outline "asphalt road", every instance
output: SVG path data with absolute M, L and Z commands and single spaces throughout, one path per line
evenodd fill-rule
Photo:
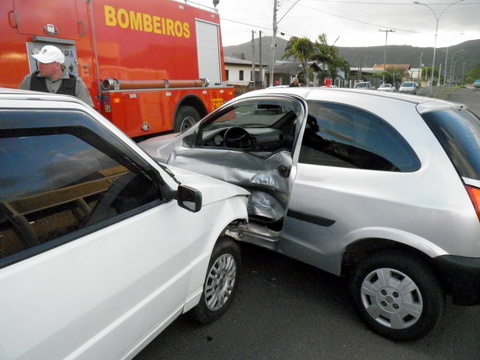
M 357 317 L 347 291 L 347 284 L 345 280 L 278 254 L 248 245 L 243 245 L 243 274 L 235 301 L 224 317 L 212 324 L 204 326 L 193 323 L 185 316 L 179 318 L 140 353 L 134 360 L 172 359 L 179 360 L 187 359 L 204 360 L 228 359 L 243 360 L 302 360 L 317 359 L 420 360 L 476 360 L 480 359 L 480 307 L 464 307 L 454 306 L 448 301 L 442 322 L 430 335 L 419 341 L 408 343 L 395 343 L 370 332 Z M 474 93 L 470 90 L 462 89 L 455 91 L 442 91 L 440 97 L 467 104 L 476 114 L 480 114 L 480 92 Z
M 440 360 L 480 360 L 480 307 L 460 307 L 447 304 L 445 314 L 440 326 L 426 338 L 412 343 L 396 343 L 383 338 L 369 331 L 358 318 L 348 295 L 346 281 L 317 269 L 268 251 L 250 246 L 243 246 L 243 275 L 235 301 L 224 317 L 212 324 L 205 326 L 194 324 L 186 317 L 180 317 L 137 356 L 136 360 L 178 359 L 213 360 L 220 359 L 251 360 L 290 359 L 295 360 L 318 359 L 421 360 L 431 359 Z

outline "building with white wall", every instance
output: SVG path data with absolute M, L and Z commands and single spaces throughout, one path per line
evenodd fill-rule
M 235 57 L 225 56 L 224 58 L 227 80 L 227 84 L 235 86 L 251 86 L 251 82 L 254 80 L 252 76 L 252 61 L 240 59 Z M 262 71 L 262 76 L 260 79 L 259 72 L 259 64 L 255 64 L 255 70 L 257 83 L 258 81 L 264 82 L 265 71 Z M 267 67 L 264 64 L 263 68 Z

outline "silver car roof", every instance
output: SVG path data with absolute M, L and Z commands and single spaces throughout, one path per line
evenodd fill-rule
M 252 91 L 235 98 L 237 99 L 250 97 L 262 94 L 266 95 L 271 94 L 289 94 L 298 96 L 306 100 L 336 101 L 337 99 L 342 98 L 347 94 L 354 96 L 361 96 L 367 98 L 375 97 L 375 101 L 403 101 L 415 104 L 417 111 L 421 114 L 432 111 L 451 109 L 463 110 L 469 108 L 464 104 L 451 102 L 445 100 L 415 95 L 411 95 L 396 93 L 370 92 L 366 92 L 362 90 L 345 88 L 332 88 L 294 87 L 288 88 L 269 88 L 261 90 Z

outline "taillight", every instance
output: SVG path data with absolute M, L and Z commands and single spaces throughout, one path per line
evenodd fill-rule
M 478 188 L 467 185 L 465 185 L 465 187 L 475 209 L 477 216 L 480 222 L 480 189 Z

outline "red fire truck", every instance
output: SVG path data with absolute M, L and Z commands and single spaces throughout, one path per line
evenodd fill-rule
M 65 54 L 65 64 L 70 72 L 82 78 L 88 88 L 97 109 L 130 137 L 142 137 L 166 131 L 183 131 L 201 118 L 234 96 L 233 89 L 224 85 L 225 74 L 221 41 L 219 14 L 215 11 L 187 5 L 187 1 L 157 0 L 0 0 L 0 86 L 17 88 L 25 75 L 37 69 L 36 60 L 31 56 L 48 44 L 58 46 Z

